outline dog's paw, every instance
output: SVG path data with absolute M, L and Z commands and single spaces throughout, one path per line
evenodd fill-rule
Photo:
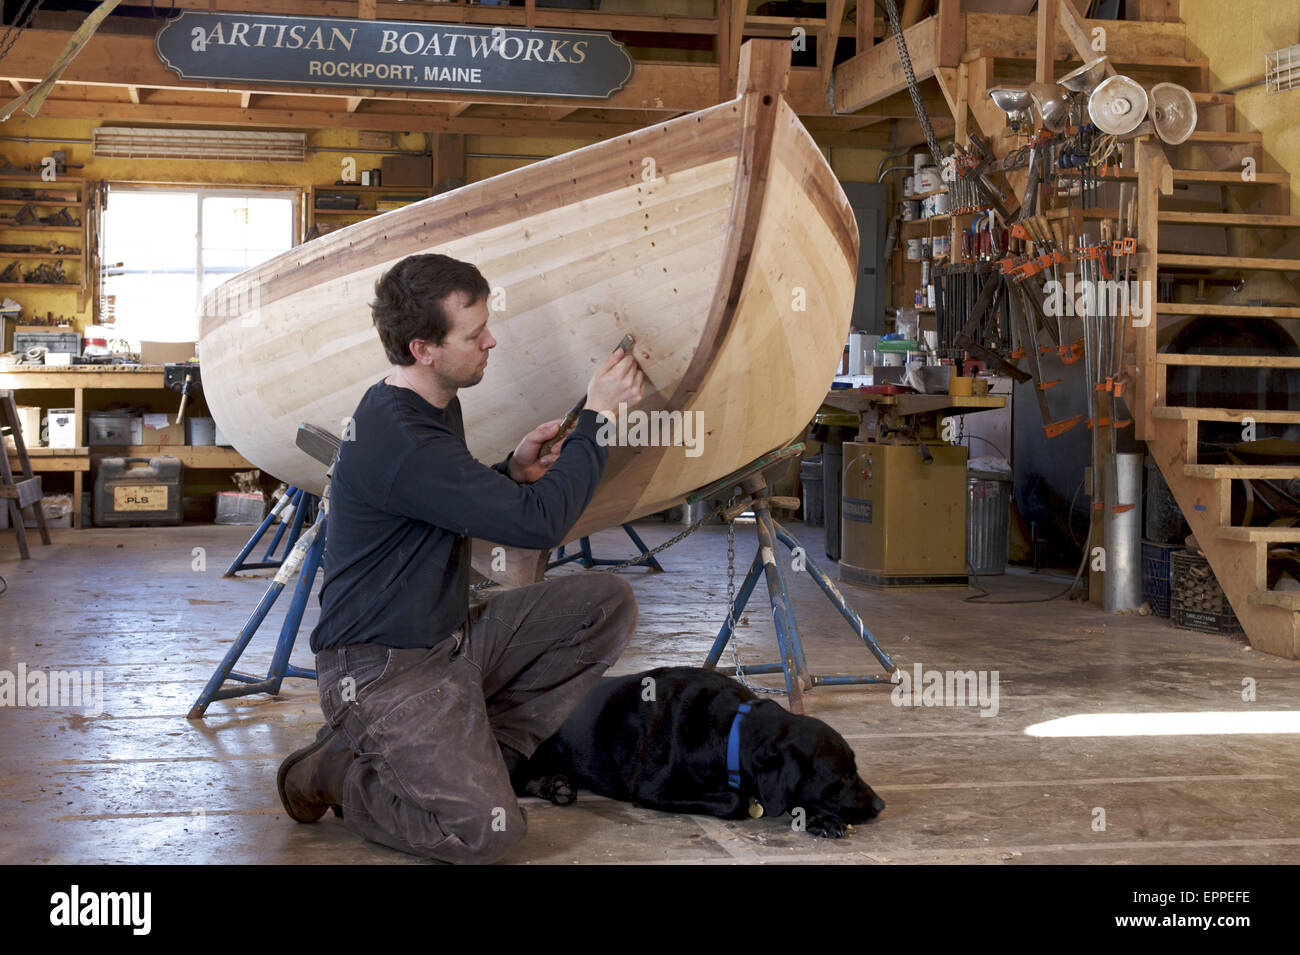
M 540 795 L 556 805 L 567 805 L 573 803 L 576 799 L 576 790 L 568 779 L 560 774 L 543 778 L 539 787 Z
M 838 816 L 831 814 L 810 817 L 807 823 L 807 830 L 810 834 L 825 838 L 840 838 L 844 836 L 846 831 L 845 823 Z

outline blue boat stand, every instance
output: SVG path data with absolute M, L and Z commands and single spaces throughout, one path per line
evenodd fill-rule
M 287 677 L 317 679 L 315 670 L 290 665 L 289 661 L 317 572 L 322 563 L 328 520 L 315 496 L 297 489 L 297 511 L 293 519 L 298 526 L 291 532 L 292 548 L 276 565 L 278 569 L 273 580 L 224 658 L 210 678 L 188 714 L 189 719 L 202 718 L 211 702 L 260 693 L 278 694 L 282 681 Z M 259 677 L 236 671 L 234 667 L 280 595 L 296 573 L 298 578 L 289 609 L 282 624 L 271 664 L 265 677 Z M 304 533 L 299 533 L 302 516 L 309 507 L 317 511 L 317 518 Z M 268 526 L 265 520 L 242 553 L 249 552 Z M 235 684 L 226 686 L 227 679 Z
M 643 564 L 656 573 L 665 570 L 629 523 L 622 523 L 622 528 L 637 547 L 641 556 L 628 561 L 594 557 L 592 551 L 589 537 L 583 536 L 579 541 L 579 552 L 565 556 L 566 545 L 561 545 L 557 550 L 555 559 L 547 563 L 547 571 L 573 561 L 580 561 L 584 567 L 589 569 L 595 566 L 617 566 L 625 563 L 632 564 Z
M 762 471 L 801 452 L 804 445 L 797 444 L 764 459 L 686 498 L 689 503 L 707 499 L 718 491 L 738 485 L 743 493 L 723 517 L 732 520 L 746 509 L 753 509 L 758 547 L 744 581 L 706 659 L 705 666 L 735 675 L 736 668 L 716 666 L 734 633 L 734 622 L 740 619 L 756 587 L 760 574 L 765 578 L 775 626 L 780 662 L 742 666 L 744 675 L 783 673 L 791 712 L 803 713 L 803 693 L 821 685 L 893 684 L 897 668 L 826 573 L 795 538 L 773 518 L 771 493 Z M 886 676 L 852 675 L 818 675 L 809 672 L 790 597 L 782 559 L 778 558 L 778 542 L 799 558 L 787 566 L 801 565 L 885 670 Z

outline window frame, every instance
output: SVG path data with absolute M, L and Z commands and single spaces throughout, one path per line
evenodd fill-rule
M 261 184 L 240 185 L 195 183 L 172 183 L 110 180 L 106 183 L 105 202 L 111 204 L 114 193 L 159 194 L 173 193 L 192 194 L 196 205 L 195 258 L 195 287 L 196 297 L 194 305 L 197 338 L 197 321 L 201 313 L 205 273 L 203 261 L 203 199 L 208 198 L 226 197 L 239 198 L 281 198 L 291 202 L 291 232 L 289 249 L 301 244 L 302 228 L 303 191 L 300 186 Z M 104 254 L 108 246 L 107 226 L 108 214 L 106 207 L 99 242 L 100 262 L 106 261 Z M 103 281 L 108 282 L 111 276 L 105 275 Z

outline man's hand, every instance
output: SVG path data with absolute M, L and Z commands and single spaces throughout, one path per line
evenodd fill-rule
M 625 354 L 619 347 L 595 371 L 588 388 L 585 409 L 591 409 L 611 419 L 617 419 L 620 403 L 630 408 L 641 402 L 643 395 L 645 376 L 632 354 Z
M 510 458 L 507 469 L 512 480 L 522 484 L 533 483 L 542 477 L 558 458 L 563 444 L 563 440 L 556 442 L 545 456 L 539 457 L 541 446 L 555 436 L 563 419 L 556 419 L 541 424 L 528 433 L 521 441 Z

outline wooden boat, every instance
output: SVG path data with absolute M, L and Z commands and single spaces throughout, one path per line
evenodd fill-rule
M 403 256 L 434 251 L 475 263 L 495 289 L 504 290 L 504 310 L 492 312 L 490 328 L 498 343 L 481 384 L 460 392 L 470 451 L 487 464 L 504 458 L 528 428 L 563 415 L 588 381 L 593 367 L 629 332 L 649 384 L 642 409 L 696 412 L 704 435 L 694 457 L 681 446 L 612 447 L 599 491 L 573 530 L 571 539 L 664 509 L 797 436 L 820 405 L 838 365 L 851 320 L 859 237 L 850 205 L 819 149 L 783 97 L 791 55 L 788 41 L 751 41 L 742 48 L 738 96 L 733 100 L 409 205 L 309 241 L 224 283 L 205 298 L 199 344 L 206 398 L 218 425 L 241 455 L 280 480 L 320 493 L 324 468 L 294 445 L 297 427 L 307 422 L 340 434 L 363 393 L 390 369 L 372 325 L 369 307 L 376 280 Z

